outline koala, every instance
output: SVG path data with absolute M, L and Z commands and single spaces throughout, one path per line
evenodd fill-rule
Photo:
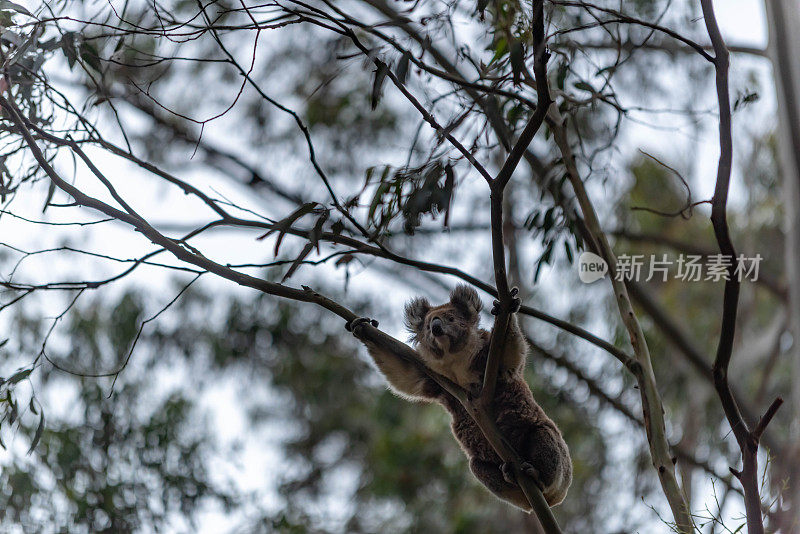
M 522 469 L 537 481 L 548 504 L 554 506 L 562 502 L 572 481 L 572 464 L 568 449 L 559 429 L 535 401 L 523 373 L 528 347 L 516 317 L 520 303 L 516 288 L 512 292 L 514 302 L 493 400 L 491 406 L 498 430 L 524 461 Z M 425 297 L 414 298 L 405 306 L 405 322 L 416 350 L 427 367 L 453 381 L 474 396 L 481 390 L 492 333 L 479 327 L 479 315 L 482 304 L 476 291 L 468 285 L 459 285 L 451 292 L 449 303 L 433 307 Z M 521 488 L 517 484 L 509 466 L 502 461 L 460 402 L 420 369 L 396 355 L 365 341 L 369 353 L 395 393 L 408 400 L 440 403 L 450 414 L 452 431 L 468 458 L 471 471 L 486 488 L 499 498 L 529 512 L 531 507 Z M 370 323 L 375 327 L 378 323 L 363 317 L 348 323 L 347 328 L 360 338 L 359 329 Z M 496 300 L 492 313 L 496 315 L 499 304 Z

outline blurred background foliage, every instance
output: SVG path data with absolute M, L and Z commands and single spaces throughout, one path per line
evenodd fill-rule
M 405 403 L 391 394 L 361 348 L 330 315 L 310 306 L 196 283 L 152 323 L 166 293 L 146 278 L 113 291 L 51 297 L 51 309 L 30 298 L 6 310 L 6 342 L 0 349 L 1 386 L 0 528 L 23 532 L 180 532 L 228 530 L 232 532 L 516 532 L 534 529 L 533 518 L 495 500 L 473 479 L 440 407 Z M 329 198 L 307 161 L 308 146 L 293 117 L 265 101 L 265 95 L 291 106 L 314 137 L 316 154 L 346 204 L 361 208 L 370 232 L 400 254 L 461 267 L 483 280 L 493 279 L 487 239 L 488 203 L 484 185 L 438 135 L 429 133 L 349 41 L 312 26 L 288 26 L 263 42 L 250 75 L 260 87 L 240 91 L 243 77 L 220 50 L 220 40 L 247 66 L 254 36 L 221 30 L 219 41 L 189 24 L 181 40 L 107 28 L 115 13 L 106 3 L 67 1 L 49 2 L 45 10 L 70 16 L 54 25 L 17 26 L 26 14 L 9 2 L 1 5 L 4 45 L 20 52 L 8 69 L 18 103 L 33 124 L 52 131 L 92 131 L 69 113 L 77 109 L 141 157 L 175 173 L 219 176 L 276 221 L 310 199 Z M 549 5 L 552 84 L 574 131 L 573 140 L 618 254 L 715 253 L 706 205 L 687 208 L 688 190 L 703 189 L 696 162 L 704 152 L 696 137 L 710 130 L 709 69 L 681 50 L 601 47 L 606 31 L 572 31 L 595 23 L 597 14 L 560 3 Z M 526 319 L 524 326 L 535 345 L 525 374 L 539 403 L 560 426 L 573 454 L 575 478 L 567 500 L 554 511 L 567 532 L 667 532 L 657 512 L 665 510 L 641 429 L 638 390 L 614 359 L 548 326 Z M 742 252 L 762 254 L 762 284 L 745 284 L 732 377 L 755 408 L 790 390 L 783 304 L 781 194 L 773 131 L 750 127 L 739 134 L 738 176 L 745 186 L 731 207 L 732 229 Z M 608 337 L 623 348 L 628 342 L 607 292 L 578 285 L 572 263 L 582 246 L 557 194 L 564 184 L 563 164 L 551 143 L 538 139 L 533 145 L 544 172 L 518 171 L 507 207 L 510 274 L 529 303 Z M 710 531 L 718 509 L 739 497 L 724 484 L 739 456 L 709 381 L 675 346 L 675 338 L 645 305 L 641 312 L 670 426 L 670 440 L 684 451 L 677 463 L 700 524 Z M 518 68 L 510 50 L 529 38 L 510 1 L 481 6 L 459 1 L 385 4 L 420 22 L 424 41 L 443 47 L 461 66 L 476 58 L 487 78 L 536 100 L 512 82 Z M 425 294 L 442 301 L 452 281 L 345 254 L 328 274 L 303 281 L 400 331 L 400 307 L 386 294 Z M 502 150 L 475 104 L 364 31 L 360 36 L 397 71 L 405 61 L 410 86 L 482 160 L 502 162 Z M 718 338 L 721 285 L 670 280 L 641 283 L 708 363 Z M 19 191 L 36 191 L 37 212 L 55 201 L 36 164 L 14 159 L 19 149 L 5 128 L 0 133 L 3 200 Z M 656 0 L 625 2 L 626 13 L 698 35 L 697 6 Z M 174 1 L 156 10 L 141 2 L 123 2 L 124 28 L 151 27 L 164 20 L 199 20 L 196 2 Z M 762 65 L 744 60 L 733 81 L 742 96 L 736 119 L 773 123 L 774 110 L 750 97 Z M 669 123 L 659 111 L 634 118 L 670 132 L 653 155 L 635 151 L 641 140 L 625 121 L 653 100 L 677 110 Z M 510 132 L 518 132 L 530 111 L 501 93 L 492 97 Z M 235 2 L 208 3 L 220 27 L 246 20 Z M 770 466 L 767 501 L 779 497 L 789 456 Z M 653 37 L 646 27 L 618 26 L 610 37 L 623 44 Z M 290 264 L 307 243 L 287 237 L 278 258 Z M 787 436 L 790 420 L 782 412 L 770 429 L 773 436 Z M 161 204 L 160 223 L 188 232 L 187 220 L 166 220 L 170 210 Z M 347 5 L 374 20 L 377 0 Z M 248 246 L 267 259 L 274 249 L 246 235 Z M 14 271 L 20 258 L 3 249 L 2 272 Z M 467 49 L 458 49 L 453 21 L 465 25 Z M 402 43 L 425 60 L 431 55 L 406 35 Z M 287 272 L 283 267 L 256 271 L 276 282 Z M 741 525 L 735 504 L 728 528 Z M 82 268 L 78 263 L 58 273 L 67 277 Z M 174 295 L 189 281 L 176 275 Z M 70 235 L 62 243 L 86 243 Z M 5 304 L 20 293 L 5 292 Z

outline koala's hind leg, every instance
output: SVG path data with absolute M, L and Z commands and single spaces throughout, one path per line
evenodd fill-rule
M 564 499 L 572 478 L 572 470 L 571 459 L 567 448 L 556 428 L 546 424 L 532 426 L 526 438 L 524 446 L 520 452 L 524 461 L 534 468 L 538 475 L 538 481 L 543 489 L 544 496 L 551 507 L 559 503 Z
M 530 505 L 522 490 L 516 484 L 512 484 L 506 481 L 499 465 L 472 458 L 470 461 L 470 468 L 473 473 L 483 484 L 488 489 L 499 498 L 508 502 L 526 511 L 531 511 Z

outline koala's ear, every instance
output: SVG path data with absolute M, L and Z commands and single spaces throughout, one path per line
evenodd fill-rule
M 482 303 L 475 289 L 465 284 L 460 284 L 453 289 L 450 295 L 450 303 L 454 306 L 470 314 L 478 315 L 478 314 L 482 308 Z
M 407 303 L 405 307 L 405 325 L 410 332 L 415 333 L 420 331 L 424 322 L 425 317 L 431 308 L 429 301 L 423 297 L 416 297 Z

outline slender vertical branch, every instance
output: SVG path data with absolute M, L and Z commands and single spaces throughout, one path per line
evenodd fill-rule
M 494 322 L 493 333 L 501 335 L 493 335 L 490 344 L 481 396 L 482 401 L 488 406 L 494 396 L 497 375 L 510 320 L 509 310 L 512 302 L 506 271 L 503 229 L 503 202 L 506 186 L 537 132 L 545 120 L 552 101 L 547 80 L 547 63 L 549 58 L 544 33 L 544 23 L 543 0 L 534 3 L 533 29 L 534 43 L 534 65 L 537 93 L 537 107 L 497 175 L 490 184 L 490 212 L 493 262 L 496 288 L 500 305 Z
M 721 330 L 713 368 L 714 384 L 725 414 L 742 454 L 742 471 L 731 469 L 743 486 L 748 534 L 763 534 L 764 530 L 758 475 L 758 456 L 759 441 L 766 427 L 783 401 L 779 398 L 775 400 L 754 429 L 750 428 L 742 416 L 739 406 L 732 393 L 728 380 L 728 372 L 733 350 L 740 286 L 735 270 L 736 253 L 730 236 L 727 218 L 727 202 L 731 176 L 733 152 L 732 131 L 732 115 L 730 102 L 728 77 L 729 67 L 729 53 L 717 22 L 712 0 L 700 0 L 705 24 L 715 54 L 714 61 L 716 90 L 719 109 L 719 138 L 720 152 L 712 208 L 711 221 L 721 254 L 729 258 L 728 275 L 724 289 Z
M 616 278 L 616 257 L 606 237 L 579 173 L 576 161 L 567 137 L 565 122 L 556 105 L 550 107 L 549 124 L 553 131 L 554 139 L 561 152 L 570 182 L 580 205 L 586 225 L 598 250 L 608 264 L 611 282 L 621 319 L 628 333 L 637 365 L 629 367 L 636 377 L 640 391 L 645 426 L 652 463 L 657 472 L 662 489 L 668 501 L 679 532 L 689 533 L 694 531 L 694 524 L 688 504 L 676 478 L 673 458 L 667 438 L 663 405 L 658 390 L 648 346 L 641 327 L 635 314 L 625 284 Z
M 533 33 L 534 37 L 534 66 L 537 83 L 537 107 L 497 175 L 490 183 L 490 213 L 493 265 L 499 305 L 495 317 L 481 392 L 475 406 L 469 406 L 468 410 L 480 427 L 494 423 L 494 416 L 491 412 L 491 403 L 494 398 L 497 378 L 508 331 L 513 297 L 509 289 L 505 260 L 505 249 L 503 211 L 505 189 L 532 140 L 544 121 L 551 102 L 547 81 L 547 62 L 549 57 L 544 37 L 544 27 L 543 0 L 537 0 L 534 5 Z M 511 459 L 516 479 L 546 532 L 555 534 L 561 532 L 540 489 L 532 478 L 520 470 L 521 458 L 506 442 L 491 444 L 505 462 Z

